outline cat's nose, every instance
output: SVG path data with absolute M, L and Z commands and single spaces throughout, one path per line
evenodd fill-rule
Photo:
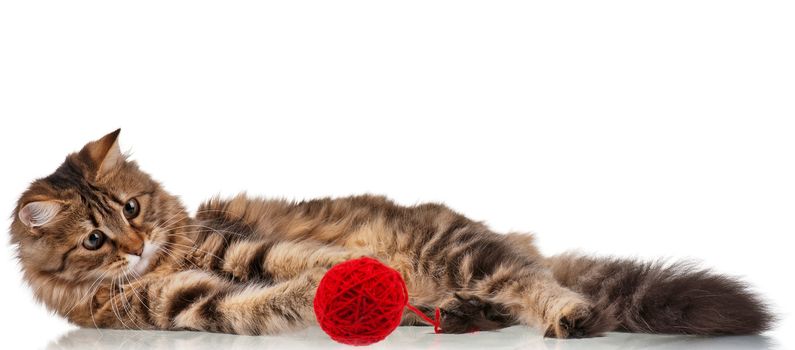
M 142 255 L 143 249 L 143 245 L 142 243 L 139 247 L 135 248 L 132 250 L 128 251 L 129 254 L 135 255 L 140 257 Z
M 119 248 L 126 253 L 138 256 L 142 256 L 144 245 L 144 241 L 136 234 L 131 234 L 123 237 L 118 240 Z

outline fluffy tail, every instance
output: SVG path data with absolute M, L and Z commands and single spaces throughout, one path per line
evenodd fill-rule
M 590 297 L 596 304 L 597 309 L 611 314 L 618 322 L 618 331 L 671 334 L 719 335 L 735 335 L 758 334 L 770 328 L 774 319 L 763 302 L 748 289 L 747 285 L 736 279 L 699 268 L 687 263 L 670 264 L 658 263 L 645 263 L 627 259 L 601 258 L 565 254 L 552 257 L 547 260 L 556 278 L 562 285 Z

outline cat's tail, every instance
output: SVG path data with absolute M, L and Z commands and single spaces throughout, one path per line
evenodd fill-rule
M 639 262 L 631 259 L 597 258 L 574 254 L 564 254 L 551 257 L 547 261 L 556 278 L 562 285 L 588 296 L 596 305 L 596 309 L 611 313 L 618 322 L 618 331 L 671 334 L 719 335 L 735 335 L 758 334 L 770 328 L 775 319 L 760 298 L 750 291 L 746 284 L 734 278 L 714 273 L 708 270 L 696 267 L 691 263 L 668 264 L 661 262 Z

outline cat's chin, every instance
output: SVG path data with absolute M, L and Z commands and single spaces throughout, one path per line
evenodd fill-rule
M 141 275 L 148 272 L 160 248 L 160 243 L 145 242 L 141 256 L 129 255 L 127 256 L 128 264 L 128 273 L 132 274 Z

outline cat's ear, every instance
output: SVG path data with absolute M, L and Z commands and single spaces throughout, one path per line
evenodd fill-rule
M 124 163 L 124 157 L 121 153 L 118 143 L 118 137 L 121 129 L 118 129 L 97 140 L 87 143 L 79 153 L 80 158 L 91 168 L 91 173 L 94 177 L 94 180 L 99 179 Z
M 21 222 L 30 228 L 40 227 L 50 223 L 61 210 L 62 207 L 60 203 L 55 201 L 36 201 L 28 203 L 19 210 L 18 216 Z

